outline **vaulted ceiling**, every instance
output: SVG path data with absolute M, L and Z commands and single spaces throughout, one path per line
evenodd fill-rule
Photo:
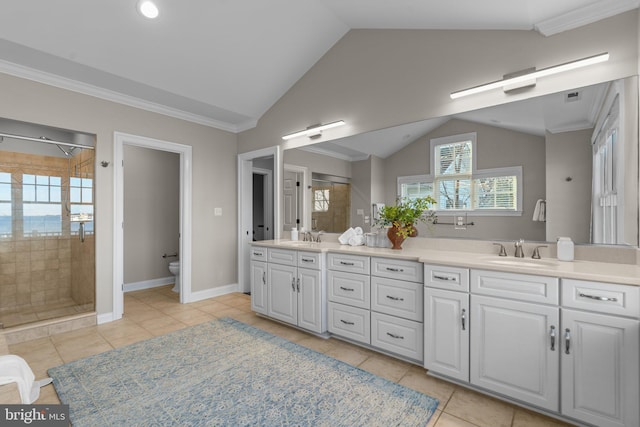
M 461 0 L 451 1 L 417 0 L 155 0 L 161 14 L 154 20 L 143 18 L 136 10 L 137 0 L 3 0 L 0 4 L 0 71 L 235 132 L 251 128 L 264 113 L 282 96 L 349 30 L 358 28 L 433 29 L 496 29 L 537 30 L 546 35 L 583 25 L 638 7 L 639 0 Z

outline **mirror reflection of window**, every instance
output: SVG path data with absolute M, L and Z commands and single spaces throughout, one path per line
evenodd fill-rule
M 351 196 L 351 186 L 347 179 L 339 177 L 335 177 L 324 175 L 321 176 L 315 175 L 312 180 L 312 204 L 313 208 L 312 213 L 312 231 L 321 231 L 334 233 L 343 232 L 349 228 L 350 218 Z

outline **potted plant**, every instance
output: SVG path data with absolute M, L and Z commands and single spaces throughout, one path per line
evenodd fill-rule
M 376 224 L 389 228 L 387 235 L 392 243 L 392 249 L 402 249 L 401 245 L 404 240 L 409 237 L 416 237 L 417 231 L 415 225 L 418 221 L 432 223 L 435 218 L 435 212 L 429 208 L 437 202 L 430 196 L 419 198 L 398 198 L 395 206 L 385 206 L 379 210 L 379 218 Z

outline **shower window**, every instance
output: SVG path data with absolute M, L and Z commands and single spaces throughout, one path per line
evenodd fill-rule
M 23 228 L 25 237 L 29 237 L 39 235 L 48 235 L 53 236 L 62 234 L 62 189 L 61 184 L 62 178 L 58 176 L 37 175 L 23 174 L 23 189 L 22 193 L 23 201 Z
M 11 174 L 6 172 L 0 172 L 0 238 L 5 237 L 12 237 L 12 199 Z
M 71 225 L 71 232 L 76 235 L 79 231 L 80 223 L 85 223 L 85 233 L 93 233 L 93 179 L 72 177 L 70 179 L 70 203 Z

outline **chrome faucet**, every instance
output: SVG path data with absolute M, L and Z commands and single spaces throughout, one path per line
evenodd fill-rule
M 515 242 L 515 252 L 514 256 L 518 258 L 524 258 L 523 248 L 524 240 L 525 239 L 519 239 L 519 240 Z

